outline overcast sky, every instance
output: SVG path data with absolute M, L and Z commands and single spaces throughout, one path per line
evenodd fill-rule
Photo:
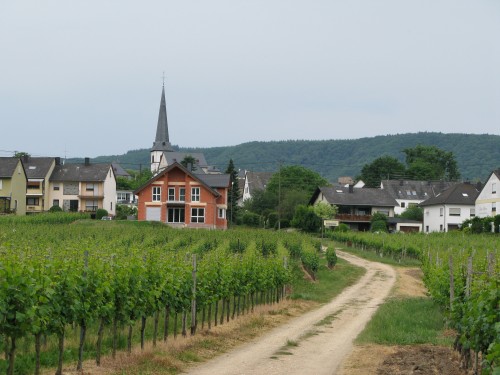
M 170 141 L 182 147 L 207 147 L 233 145 L 253 141 L 300 139 L 350 139 L 378 135 L 426 131 L 500 134 L 500 0 L 392 0 L 297 0 L 129 1 L 42 1 L 0 1 L 0 156 L 9 156 L 14 151 L 25 151 L 37 156 L 61 156 L 76 157 L 120 154 L 132 149 L 149 148 L 154 140 L 164 71 Z

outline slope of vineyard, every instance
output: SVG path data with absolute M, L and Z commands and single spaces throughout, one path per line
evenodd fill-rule
M 301 234 L 241 230 L 228 232 L 213 231 L 175 230 L 165 226 L 146 223 L 113 223 L 84 221 L 68 224 L 68 215 L 46 215 L 20 219 L 0 218 L 0 350 L 6 354 L 6 360 L 0 359 L 0 367 L 8 373 L 31 373 L 15 366 L 16 355 L 32 356 L 36 374 L 45 360 L 42 342 L 52 337 L 59 342 L 58 374 L 62 372 L 62 362 L 67 356 L 64 339 L 70 327 L 79 327 L 78 365 L 80 369 L 91 344 L 85 340 L 89 330 L 96 332 L 97 342 L 91 350 L 98 364 L 103 351 L 114 353 L 120 348 L 120 331 L 127 334 L 127 349 L 131 350 L 134 327 L 139 327 L 141 348 L 144 344 L 147 321 L 152 319 L 154 327 L 152 335 L 153 344 L 171 334 L 176 335 L 179 317 L 182 334 L 195 334 L 199 324 L 222 324 L 225 319 L 253 310 L 256 303 L 275 303 L 284 297 L 285 287 L 291 280 L 289 262 L 301 260 L 305 268 L 314 273 L 317 268 L 319 242 Z
M 376 251 L 381 257 L 391 257 L 398 259 L 412 257 L 421 259 L 424 275 L 424 280 L 430 294 L 447 313 L 450 327 L 456 330 L 457 334 L 455 348 L 461 352 L 465 365 L 477 367 L 482 366 L 486 373 L 500 370 L 500 236 L 491 234 L 476 235 L 460 233 L 407 234 L 351 233 L 331 233 L 332 238 L 347 245 Z

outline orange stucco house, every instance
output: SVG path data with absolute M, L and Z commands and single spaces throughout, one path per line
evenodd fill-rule
M 227 207 L 227 195 L 230 184 L 230 176 L 226 174 L 197 174 L 178 163 L 174 163 L 163 170 L 134 192 L 138 197 L 138 221 L 159 221 L 174 227 L 205 228 L 212 229 L 227 229 L 226 211 Z

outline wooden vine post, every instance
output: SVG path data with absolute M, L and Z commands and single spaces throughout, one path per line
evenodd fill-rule
M 192 290 L 191 311 L 191 335 L 194 335 L 196 332 L 196 281 L 197 263 L 196 254 L 192 254 L 192 277 L 193 281 Z
M 453 263 L 453 257 L 450 253 L 449 259 L 449 263 L 450 281 L 450 310 L 454 309 L 453 308 L 454 294 L 454 282 Z

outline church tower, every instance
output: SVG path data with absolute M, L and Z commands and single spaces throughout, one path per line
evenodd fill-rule
M 164 84 L 162 90 L 160 106 L 156 133 L 156 137 L 152 147 L 150 151 L 151 157 L 151 172 L 156 173 L 159 169 L 161 158 L 164 152 L 170 152 L 174 151 L 170 143 L 169 138 L 167 117 Z

